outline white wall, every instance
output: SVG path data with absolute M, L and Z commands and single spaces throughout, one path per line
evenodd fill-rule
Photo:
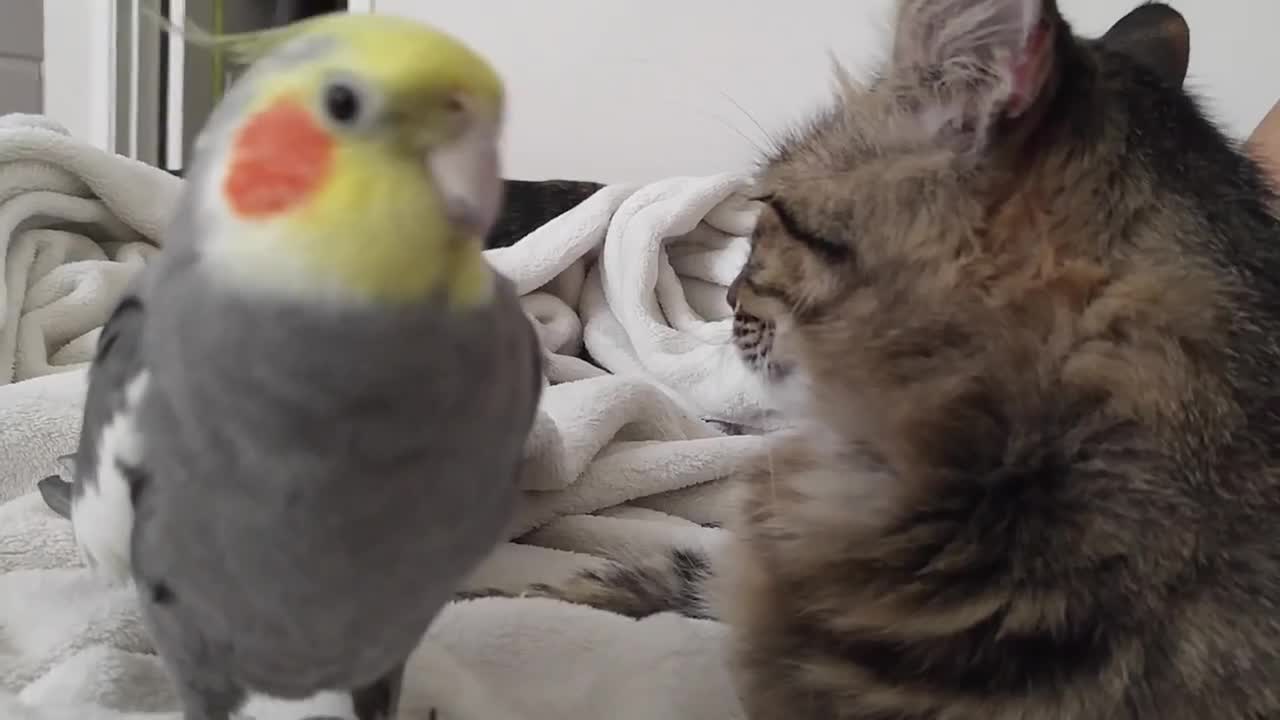
M 521 178 L 567 177 L 637 182 L 667 175 L 711 173 L 748 167 L 758 147 L 825 97 L 828 86 L 828 50 L 855 69 L 878 56 L 883 45 L 891 0 L 469 0 L 465 2 L 424 2 L 420 0 L 373 0 L 375 11 L 417 16 L 451 30 L 489 56 L 509 81 L 511 113 L 506 139 L 506 174 Z M 1279 2 L 1275 0 L 1171 0 L 1191 25 L 1192 55 L 1188 84 L 1208 99 L 1210 109 L 1234 135 L 1245 136 L 1280 96 Z M 1058 0 L 1065 14 L 1083 34 L 1099 34 L 1139 0 Z
M 130 148 L 116 147 L 115 108 L 114 102 L 118 87 L 123 93 L 132 90 L 127 79 L 116 79 L 114 60 L 118 3 L 114 0 L 44 0 L 44 53 L 43 94 L 46 114 L 64 125 L 73 136 L 109 151 L 127 153 Z M 175 159 L 174 166 L 181 165 L 183 135 L 181 119 L 182 95 L 181 81 L 185 50 L 181 43 L 170 43 L 171 70 L 179 83 L 168 96 L 169 137 L 168 156 Z M 375 0 L 348 0 L 351 12 L 370 12 Z M 180 18 L 185 11 L 186 0 L 171 0 L 170 11 Z M 135 16 L 124 20 L 138 23 L 139 19 Z M 0 2 L 19 2 L 25 0 L 0 0 Z
M 104 149 L 113 148 L 114 38 L 114 0 L 44 0 L 44 46 L 43 93 L 45 113 L 65 126 L 72 135 Z
M 665 175 L 708 173 L 749 167 L 759 147 L 822 101 L 828 90 L 828 51 L 855 69 L 879 57 L 892 0 L 586 0 L 467 0 L 463 2 L 425 2 L 421 0 L 354 0 L 355 8 L 416 16 L 450 29 L 491 57 L 509 81 L 512 110 L 506 139 L 506 173 L 521 178 L 567 177 L 635 182 Z M 1280 96 L 1280 44 L 1274 37 L 1280 25 L 1280 3 L 1275 0 L 1169 0 L 1187 16 L 1192 29 L 1192 58 L 1188 85 L 1207 99 L 1210 111 L 1235 135 L 1245 136 Z M 45 112 L 66 125 L 73 135 L 112 150 L 112 1 L 45 0 Z M 1065 14 L 1085 34 L 1098 34 L 1139 0 L 1059 0 Z

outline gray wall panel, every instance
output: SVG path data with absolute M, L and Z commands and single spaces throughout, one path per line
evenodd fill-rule
M 43 2 L 39 0 L 0 0 L 0 55 L 11 57 L 21 57 L 39 60 L 43 58 Z
M 15 112 L 38 113 L 42 111 L 41 64 L 36 60 L 0 57 L 0 114 Z
M 0 114 L 14 112 L 37 113 L 42 112 L 43 0 L 0 0 Z

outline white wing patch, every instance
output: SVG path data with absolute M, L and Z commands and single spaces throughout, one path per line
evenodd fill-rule
M 136 425 L 135 411 L 149 384 L 149 372 L 144 370 L 133 377 L 126 386 L 123 406 L 100 431 L 97 447 L 97 466 L 93 469 L 95 482 L 86 483 L 81 494 L 74 498 L 71 510 L 74 533 L 82 559 L 100 575 L 113 583 L 126 584 L 131 577 L 131 540 L 134 521 L 134 513 L 129 480 L 121 470 L 121 464 L 134 467 L 142 460 L 143 439 Z
M 284 700 L 257 694 L 250 694 L 246 702 L 235 716 L 239 720 L 308 720 L 312 718 L 319 718 L 339 720 L 357 720 L 352 695 L 347 692 L 325 691 L 300 700 Z

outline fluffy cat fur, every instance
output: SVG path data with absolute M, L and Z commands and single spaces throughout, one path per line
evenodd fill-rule
M 760 720 L 1249 720 L 1280 717 L 1280 225 L 1269 209 L 1276 198 L 1257 166 L 1209 122 L 1181 86 L 1187 63 L 1187 27 L 1178 13 L 1161 4 L 1142 5 L 1098 40 L 1076 37 L 1052 0 L 901 0 L 890 59 L 865 87 L 841 72 L 836 103 L 765 162 L 759 174 L 767 191 L 749 260 L 730 291 L 739 353 L 775 393 L 795 427 L 774 436 L 771 451 L 739 483 L 744 496 L 727 556 L 714 558 L 688 548 L 534 591 L 635 616 L 668 610 L 724 618 L 733 630 L 735 673 L 749 718 Z

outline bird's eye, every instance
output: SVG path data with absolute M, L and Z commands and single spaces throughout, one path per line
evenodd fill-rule
M 466 110 L 466 106 L 462 99 L 455 96 L 448 96 L 444 102 L 444 108 L 445 112 L 451 115 L 462 115 Z
M 336 81 L 331 83 L 326 87 L 324 97 L 324 108 L 330 119 L 336 123 L 345 126 L 356 124 L 360 118 L 363 111 L 363 100 L 358 90 L 346 81 Z

